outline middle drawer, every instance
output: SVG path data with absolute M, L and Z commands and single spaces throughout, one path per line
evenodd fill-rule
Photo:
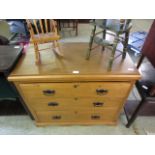
M 60 98 L 50 99 L 48 98 L 44 99 L 40 98 L 34 99 L 29 99 L 28 103 L 33 109 L 38 111 L 47 110 L 56 110 L 73 109 L 85 108 L 98 109 L 104 109 L 106 107 L 118 107 L 122 104 L 123 100 L 124 99 L 116 98 L 78 98 L 74 97 L 76 98 L 66 98 L 58 99 Z

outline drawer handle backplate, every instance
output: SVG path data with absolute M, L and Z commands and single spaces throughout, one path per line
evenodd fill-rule
M 101 107 L 105 104 L 102 102 L 95 102 L 93 103 L 94 107 Z
M 55 94 L 55 90 L 43 90 L 43 94 L 47 96 L 52 95 L 53 95 Z
M 60 120 L 61 118 L 61 116 L 60 115 L 59 115 L 52 116 L 52 119 L 55 120 Z
M 106 89 L 96 89 L 97 96 L 98 95 L 106 95 L 108 92 L 108 90 Z
M 48 106 L 57 106 L 60 105 L 56 102 L 50 102 L 49 101 Z
M 91 119 L 96 120 L 100 119 L 100 116 L 98 115 L 93 115 L 92 114 Z

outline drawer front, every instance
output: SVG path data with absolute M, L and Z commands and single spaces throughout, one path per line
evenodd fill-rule
M 101 123 L 105 121 L 115 121 L 117 120 L 117 116 L 118 110 L 115 108 L 104 108 L 106 109 L 99 110 L 95 110 L 89 111 L 79 110 L 77 113 L 77 121 L 82 122 L 87 122 L 94 123 L 101 122 Z
M 73 111 L 51 111 L 53 112 L 49 111 L 38 111 L 40 112 L 36 112 L 38 119 L 39 122 L 43 122 L 56 123 L 56 124 L 59 123 L 57 124 L 64 122 L 64 123 L 67 122 L 71 121 L 75 121 L 75 115 Z
M 46 110 L 57 110 L 74 109 L 84 108 L 97 109 L 103 109 L 107 107 L 114 107 L 116 108 L 121 106 L 123 100 L 119 98 L 85 98 L 75 98 L 69 99 L 65 98 L 61 99 L 56 98 L 54 99 L 40 99 L 36 98 L 38 99 L 29 99 L 28 105 L 29 104 L 35 110 L 39 111 Z
M 29 98 L 57 98 L 62 97 L 60 98 L 77 97 L 104 97 L 102 96 L 109 97 L 125 97 L 130 88 L 130 83 L 126 82 L 89 82 L 87 83 L 51 83 L 27 84 L 20 84 L 20 87 L 25 96 L 26 96 Z
M 36 111 L 39 122 L 46 123 L 57 124 L 73 122 L 80 124 L 78 123 L 88 123 L 92 124 L 105 122 L 112 122 L 117 120 L 117 109 L 113 108 L 106 108 L 108 109 L 101 110 L 83 111 L 85 110 L 73 111 L 49 111 L 37 112 Z

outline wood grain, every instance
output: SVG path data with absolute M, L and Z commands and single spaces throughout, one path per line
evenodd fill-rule
M 128 91 L 130 87 L 130 83 L 128 82 L 86 82 L 80 83 L 46 83 L 28 84 L 20 84 L 20 87 L 23 93 L 29 98 L 39 98 L 37 97 L 44 98 L 61 98 L 59 97 L 67 98 L 72 96 L 73 97 L 124 97 Z M 48 91 L 47 90 L 51 91 L 55 91 L 55 93 L 53 94 L 44 94 L 44 91 Z M 97 90 L 105 90 L 108 92 L 104 93 L 97 93 Z
M 35 64 L 34 59 L 35 59 L 35 55 L 33 51 L 33 46 L 30 46 L 26 54 L 22 57 L 17 65 L 10 75 L 8 79 L 14 83 L 27 106 L 33 115 L 37 126 L 54 125 L 102 125 L 100 124 L 116 125 L 122 108 L 136 80 L 140 79 L 140 75 L 128 55 L 123 62 L 119 57 L 115 60 L 111 71 L 107 70 L 108 55 L 109 51 L 100 52 L 101 48 L 97 48 L 89 61 L 85 60 L 85 55 L 88 45 L 85 43 L 71 43 L 65 44 L 61 43 L 61 47 L 65 57 L 60 58 L 50 51 L 43 52 L 41 53 L 43 58 L 42 64 Z M 97 107 L 93 106 L 96 102 Z
M 140 75 L 137 70 L 135 66 L 129 56 L 130 55 L 127 55 L 125 60 L 121 62 L 121 57 L 119 57 L 115 60 L 111 71 L 110 72 L 107 70 L 108 49 L 107 49 L 103 52 L 102 53 L 100 48 L 99 48 L 95 50 L 90 60 L 85 60 L 85 52 L 87 51 L 88 45 L 89 44 L 83 43 L 71 43 L 65 44 L 61 43 L 61 48 L 64 55 L 64 57 L 62 58 L 57 57 L 50 49 L 45 52 L 40 53 L 43 59 L 42 60 L 42 64 L 37 65 L 34 60 L 35 60 L 35 58 L 33 46 L 30 46 L 27 52 L 26 53 L 19 62 L 15 69 L 14 70 L 11 74 L 8 79 L 11 81 L 31 81 L 36 82 L 36 78 L 38 82 L 39 81 L 45 81 L 44 78 L 48 81 L 64 81 L 71 80 L 77 81 L 84 80 L 88 81 L 103 80 L 113 80 L 120 81 L 124 80 L 128 81 L 132 80 L 136 80 L 140 78 Z M 75 74 L 74 71 L 78 71 L 78 74 Z M 47 47 L 52 45 L 50 45 L 50 44 L 45 46 Z M 43 47 L 45 47 L 43 44 L 42 48 Z
M 57 32 L 57 28 L 55 23 L 54 20 L 51 20 L 51 23 L 50 20 L 51 19 L 39 19 L 41 20 L 35 19 L 31 20 L 27 19 L 26 20 L 29 30 L 31 39 L 30 42 L 33 43 L 34 46 L 35 56 L 36 54 L 34 62 L 37 64 L 41 64 L 40 50 L 41 51 L 42 51 L 49 48 L 45 47 L 46 48 L 40 48 L 39 44 L 52 43 L 53 41 L 57 41 L 61 38 L 60 37 Z M 49 29 L 48 31 L 48 20 L 49 22 L 49 23 L 54 24 L 52 25 L 53 29 Z M 56 50 L 58 51 L 57 54 L 62 53 L 59 50 L 59 46 L 57 45 L 54 50 Z M 40 31 L 41 28 L 41 33 Z M 46 46 L 45 44 L 44 46 Z M 53 46 L 52 48 L 54 48 Z
M 93 124 L 95 122 L 102 123 L 103 121 L 107 121 L 111 122 L 115 120 L 115 116 L 117 112 L 117 110 L 115 109 L 107 109 L 109 108 L 102 110 L 91 111 L 87 110 L 83 111 L 79 110 L 75 111 L 42 111 L 36 112 L 39 121 L 37 122 L 50 122 L 52 124 L 58 124 L 63 122 L 64 123 L 72 122 L 77 123 L 90 122 L 88 123 Z
M 32 98 L 34 99 L 27 98 L 28 102 L 26 103 L 36 111 L 50 111 L 65 110 L 88 109 L 92 110 L 95 109 L 103 109 L 108 107 L 115 108 L 119 107 L 121 104 L 122 106 L 123 98 L 76 98 L 78 97 L 72 98 L 57 98 L 53 99 L 49 98 L 43 98 L 37 97 L 39 98 Z

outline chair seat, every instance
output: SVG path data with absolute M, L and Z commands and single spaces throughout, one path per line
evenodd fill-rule
M 94 38 L 94 42 L 99 45 L 106 46 L 113 46 L 113 42 L 108 40 L 103 39 L 97 36 L 95 37 Z
M 145 98 L 147 100 L 155 101 L 155 94 L 154 96 L 150 96 L 150 92 L 151 88 L 155 85 L 155 83 L 153 83 L 149 81 L 145 81 L 141 80 L 142 81 L 137 81 L 136 84 L 137 89 L 142 98 Z
M 140 80 L 136 82 L 136 86 L 142 98 L 146 98 L 148 100 L 155 100 L 155 96 L 150 96 L 150 91 L 153 86 L 155 86 L 155 69 L 152 65 L 148 60 L 149 59 L 145 59 L 143 63 L 141 65 L 139 69 L 139 71 L 141 75 L 141 80 Z
M 36 43 L 34 42 L 39 43 L 47 43 L 51 41 L 55 41 L 60 39 L 60 36 L 58 35 L 53 34 L 55 33 L 47 33 L 43 34 L 45 33 L 41 33 L 33 36 L 35 37 L 32 39 L 31 38 L 31 42 Z
M 104 20 L 102 19 L 97 19 L 97 21 L 96 19 L 94 23 L 92 19 L 90 22 L 91 24 L 99 27 L 103 29 L 105 29 L 113 32 L 122 34 L 123 33 L 126 31 L 128 31 L 132 26 L 131 22 L 129 25 L 129 26 L 122 30 L 120 30 L 120 24 L 119 20 L 115 20 L 109 19 L 106 20 L 106 24 L 104 24 Z

